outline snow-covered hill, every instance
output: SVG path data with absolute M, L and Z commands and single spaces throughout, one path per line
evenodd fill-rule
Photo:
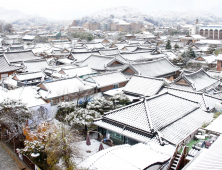
M 0 20 L 1 20 L 7 23 L 22 24 L 28 25 L 34 23 L 35 21 L 35 17 L 39 16 L 37 15 L 29 15 L 22 12 L 18 10 L 9 10 L 2 7 L 0 7 Z
M 203 24 L 218 23 L 222 21 L 222 18 L 205 11 L 182 11 L 178 12 L 166 11 L 160 11 L 144 13 L 139 11 L 138 9 L 137 9 L 124 6 L 120 7 L 115 7 L 101 10 L 96 12 L 91 15 L 82 17 L 82 18 L 78 20 L 78 22 L 81 26 L 82 23 L 89 22 L 102 22 L 104 21 L 109 22 L 113 22 L 113 19 L 119 19 L 123 20 L 127 22 L 138 22 L 146 24 L 151 23 L 155 25 L 171 25 L 186 24 L 190 24 L 194 23 L 196 19 L 199 19 Z

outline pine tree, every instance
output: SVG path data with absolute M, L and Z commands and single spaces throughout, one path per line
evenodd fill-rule
M 190 58 L 196 58 L 196 54 L 195 53 L 191 47 L 189 47 L 187 52 L 187 56 Z
M 168 40 L 166 45 L 166 49 L 171 49 L 171 45 L 170 40 Z
M 177 44 L 177 42 L 174 46 L 175 49 L 178 49 L 179 47 Z

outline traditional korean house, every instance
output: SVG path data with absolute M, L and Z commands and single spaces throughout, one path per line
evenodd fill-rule
M 149 77 L 164 78 L 165 78 L 171 81 L 176 78 L 179 74 L 179 72 L 180 68 L 176 66 L 173 65 L 168 59 L 164 58 L 160 59 L 159 59 L 147 62 L 133 63 L 130 64 L 124 68 L 123 68 L 121 72 L 125 75 L 129 77 L 131 77 L 134 75 L 140 75 Z
M 87 66 L 81 66 L 83 67 L 69 68 L 61 68 L 61 69 L 58 73 L 62 74 L 60 75 L 66 75 L 64 76 L 71 77 L 78 76 L 79 78 L 83 78 L 83 79 L 92 75 L 96 75 L 98 73 Z
M 71 56 L 68 57 L 68 58 L 77 62 L 79 62 L 83 61 L 89 57 L 89 56 L 93 54 L 98 55 L 100 55 L 99 52 L 73 52 L 72 51 Z
M 93 122 L 94 125 L 98 126 L 98 131 L 104 135 L 108 133 L 110 134 L 110 138 L 114 143 L 119 144 L 128 144 L 132 145 L 141 142 L 146 143 L 153 142 L 161 145 L 170 144 L 176 146 L 180 146 L 183 144 L 189 143 L 190 140 L 194 135 L 197 131 L 204 123 L 212 121 L 213 117 L 213 114 L 205 112 L 200 109 L 200 105 L 196 102 L 180 97 L 170 93 L 165 93 L 153 96 L 121 108 L 106 113 L 99 119 L 95 119 Z
M 23 62 L 25 67 L 24 70 L 27 72 L 37 72 L 43 70 L 47 67 L 49 67 L 49 66 L 48 62 L 44 59 L 40 59 L 36 61 L 27 61 Z
M 195 72 L 190 74 L 185 74 L 183 71 L 178 77 L 178 78 L 173 81 L 173 84 L 184 86 L 192 87 L 193 91 L 199 92 L 203 92 L 210 93 L 211 90 L 216 91 L 215 89 L 217 88 L 220 83 L 219 79 L 214 78 L 209 75 L 202 69 L 199 70 Z
M 12 77 L 12 79 L 17 81 L 17 85 L 18 87 L 25 86 L 34 86 L 46 80 L 46 75 L 41 71 L 37 72 L 32 72 L 28 73 L 16 74 Z
M 71 101 L 76 100 L 82 98 L 86 95 L 92 95 L 94 92 L 94 87 L 96 86 L 88 85 L 81 80 L 77 77 L 70 77 L 72 78 L 67 78 L 56 80 L 50 81 L 46 81 L 39 84 L 38 87 L 40 87 L 39 93 L 44 100 L 48 103 L 50 103 L 53 105 L 55 105 L 61 101 Z
M 204 56 L 199 56 L 193 59 L 190 59 L 187 63 L 193 66 L 195 68 L 200 67 L 204 68 L 202 67 L 207 67 L 212 68 L 216 66 L 216 61 L 217 57 L 214 55 L 208 55 Z
M 88 65 L 88 67 L 92 69 L 97 71 L 97 72 L 114 71 L 120 70 L 124 68 L 125 66 L 125 60 L 119 55 L 114 55 L 106 56 L 94 55 L 95 54 L 91 55 L 86 59 L 80 63 L 75 63 L 80 66 L 84 66 Z
M 41 59 L 40 57 L 36 57 L 31 50 L 26 50 L 28 51 L 20 51 L 8 52 L 4 53 L 5 58 L 6 58 L 9 63 L 19 63 L 27 61 L 36 61 Z
M 123 89 L 124 94 L 136 96 L 143 97 L 145 96 L 148 97 L 158 94 L 161 89 L 166 86 L 170 86 L 169 85 L 164 78 L 155 78 L 142 76 L 134 75 L 129 81 Z
M 197 92 L 189 91 L 182 89 L 174 88 L 170 86 L 164 86 L 164 87 L 160 89 L 158 93 L 160 94 L 168 92 L 174 95 L 179 96 L 186 99 L 196 102 L 198 102 L 200 105 L 200 109 L 206 112 L 210 112 L 214 111 L 216 103 L 217 104 L 222 102 L 221 98 L 218 98 L 218 97 L 203 93 L 204 92 Z
M 22 45 L 11 45 L 8 50 L 9 51 L 23 51 L 24 50 L 24 46 Z
M 99 51 L 100 55 L 108 56 L 109 55 L 115 55 L 119 54 L 119 50 L 118 49 L 115 49 L 111 50 L 101 50 Z
M 126 34 L 125 37 L 127 39 L 135 39 L 137 37 L 133 34 Z
M 0 81 L 1 81 L 6 78 L 10 75 L 14 75 L 13 74 L 17 72 L 15 71 L 22 69 L 22 67 L 21 66 L 17 66 L 11 65 L 5 57 L 4 55 L 0 55 Z
M 65 58 L 69 58 L 67 57 L 71 56 L 71 54 L 69 50 L 65 49 L 57 49 L 59 48 L 55 49 L 57 48 L 54 49 L 53 47 L 52 51 L 47 53 L 47 58 L 51 58 L 52 57 L 56 59 Z
M 161 54 L 157 55 L 152 54 L 150 51 L 146 50 L 147 51 L 142 51 L 132 52 L 134 53 L 127 52 L 121 53 L 121 55 L 126 61 L 135 62 L 143 62 L 150 61 L 162 58 L 166 57 L 165 56 L 165 54 Z
M 52 74 L 57 73 L 62 69 L 71 69 L 76 67 L 73 65 L 60 65 L 58 66 L 51 66 L 47 67 L 44 69 L 44 73 L 48 76 L 52 76 Z
M 123 87 L 127 84 L 128 80 L 121 72 L 112 72 L 104 74 L 89 76 L 89 77 L 84 79 L 84 82 L 87 82 L 91 84 L 97 88 L 97 92 L 103 92 L 107 91 L 111 89 L 122 87 Z
M 37 35 L 25 35 L 22 39 L 24 40 L 22 41 L 31 42 L 29 43 L 33 42 L 36 36 Z
M 91 52 L 92 51 L 106 50 L 105 49 L 105 48 L 103 44 L 101 43 L 85 43 L 84 46 L 86 49 L 86 50 Z

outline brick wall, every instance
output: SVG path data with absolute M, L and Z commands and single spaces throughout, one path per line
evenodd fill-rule
M 128 82 L 129 81 L 125 82 L 119 83 L 119 87 L 124 87 Z
M 132 69 L 128 68 L 122 72 L 126 73 L 135 74 L 135 73 Z
M 222 71 L 221 68 L 221 61 L 217 61 L 217 71 Z

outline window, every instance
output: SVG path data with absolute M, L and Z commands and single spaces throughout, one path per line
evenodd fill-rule
M 114 89 L 119 87 L 119 84 L 116 84 L 114 85 L 113 86 Z
M 111 137 L 121 141 L 124 142 L 124 136 L 121 135 L 117 133 L 113 132 L 109 130 L 107 130 L 107 133 L 109 133 Z

